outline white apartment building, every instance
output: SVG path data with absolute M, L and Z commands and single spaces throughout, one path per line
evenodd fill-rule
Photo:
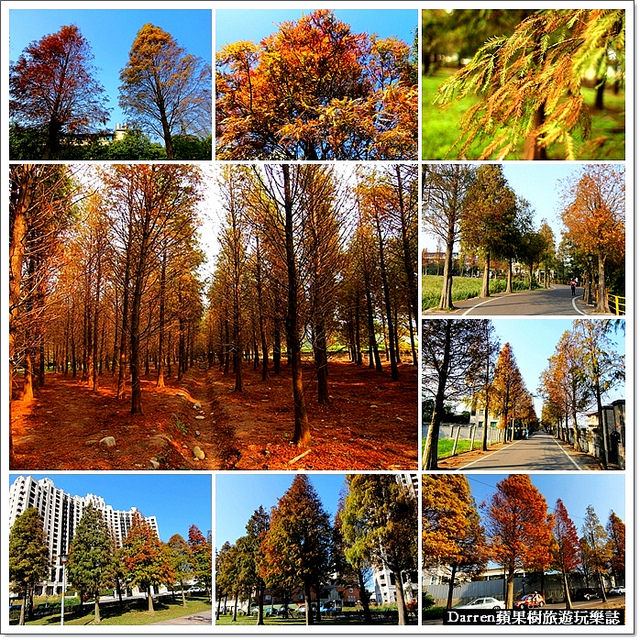
M 50 565 L 50 574 L 46 584 L 36 589 L 36 594 L 43 592 L 49 594 L 62 593 L 62 565 L 59 558 L 61 554 L 67 554 L 77 526 L 87 505 L 91 504 L 102 512 L 106 523 L 115 540 L 117 547 L 121 547 L 132 525 L 133 517 L 138 510 L 132 506 L 128 511 L 118 510 L 106 504 L 103 498 L 89 493 L 84 497 L 71 495 L 55 487 L 52 480 L 48 478 L 37 480 L 30 476 L 19 476 L 10 487 L 9 498 L 9 527 L 13 526 L 14 520 L 28 508 L 33 507 L 39 511 L 43 521 L 49 553 Z M 145 520 L 158 536 L 159 532 L 155 516 L 145 516 Z

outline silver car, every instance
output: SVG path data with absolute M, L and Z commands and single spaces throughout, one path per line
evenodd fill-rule
M 502 609 L 506 609 L 506 605 L 505 602 L 492 597 L 481 597 L 463 605 L 458 605 L 453 609 L 490 609 L 495 610 Z

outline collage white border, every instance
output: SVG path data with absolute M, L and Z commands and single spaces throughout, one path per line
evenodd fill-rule
M 210 626 L 176 627 L 167 625 L 84 628 L 71 627 L 38 629 L 9 627 L 4 608 L 0 610 L 1 632 L 15 636 L 41 636 L 45 634 L 65 634 L 81 637 L 116 634 L 122 637 L 139 637 L 143 635 L 247 635 L 266 634 L 286 637 L 293 634 L 336 638 L 363 635 L 390 636 L 403 635 L 461 636 L 479 635 L 563 637 L 569 635 L 607 635 L 605 631 L 618 635 L 629 635 L 635 631 L 635 481 L 635 405 L 635 306 L 633 298 L 635 291 L 635 226 L 634 222 L 635 148 L 635 1 L 628 0 L 612 3 L 589 0 L 580 2 L 535 0 L 525 3 L 527 8 L 621 8 L 627 9 L 626 149 L 627 225 L 626 285 L 628 297 L 632 298 L 627 314 L 626 350 L 627 356 L 626 407 L 628 424 L 632 426 L 627 432 L 627 471 L 606 473 L 624 473 L 627 535 L 627 573 L 626 622 L 624 627 L 609 628 L 597 627 L 552 627 L 528 628 L 462 626 L 458 627 L 410 626 L 404 627 L 354 626 L 317 629 L 294 627 L 223 627 Z M 8 184 L 8 120 L 9 10 L 18 9 L 212 9 L 212 61 L 215 60 L 215 9 L 267 9 L 264 3 L 255 2 L 193 1 L 96 1 L 85 7 L 71 0 L 56 2 L 6 0 L 0 9 L 0 50 L 2 62 L 0 114 L 2 118 L 1 157 L 4 179 L 1 183 L 3 241 L 0 247 L 0 272 L 4 283 L 8 282 L 7 242 L 9 189 Z M 486 3 L 468 1 L 411 2 L 400 0 L 390 5 L 379 0 L 363 1 L 308 2 L 288 0 L 270 3 L 268 9 L 413 9 L 418 11 L 418 30 L 421 26 L 419 10 L 445 8 L 522 8 L 524 3 L 515 0 L 496 0 Z M 4 515 L 0 524 L 0 564 L 3 568 L 0 582 L 3 599 L 8 593 L 8 523 Z M 8 439 L 8 379 L 6 366 L 0 369 L 2 396 L 0 404 L 0 423 L 4 444 Z M 171 471 L 165 473 L 210 475 L 212 482 L 212 533 L 215 548 L 215 480 L 217 475 L 247 473 L 246 471 Z M 8 497 L 9 474 L 28 474 L 28 471 L 10 471 L 8 460 L 8 447 L 2 445 L 0 491 Z M 4 362 L 8 362 L 8 314 L 1 315 L 2 341 L 0 356 Z M 422 239 L 419 227 L 418 258 L 418 293 L 420 306 L 422 290 L 420 262 Z M 419 453 L 421 442 L 420 396 L 418 392 L 417 420 L 417 445 Z M 155 473 L 146 471 L 104 471 L 105 474 L 131 475 Z M 308 474 L 345 474 L 350 470 L 314 471 Z M 421 118 L 418 127 L 418 159 L 422 153 Z M 50 474 L 55 483 L 56 474 L 88 473 L 80 471 L 55 471 Z M 2 287 L 2 299 L 8 309 L 8 288 Z M 259 471 L 255 475 L 292 473 L 287 471 Z M 420 589 L 418 611 L 421 622 L 422 589 Z M 419 78 L 419 107 L 422 99 L 421 72 Z M 421 61 L 422 42 L 418 37 L 418 57 Z M 418 331 L 421 338 L 423 317 L 421 314 Z M 420 166 L 422 160 L 405 162 Z M 494 472 L 475 471 L 474 476 Z M 553 316 L 572 320 L 576 316 Z M 535 474 L 551 474 L 555 472 L 536 471 Z M 421 539 L 419 535 L 419 553 L 421 558 Z M 415 469 L 408 469 L 412 473 L 423 473 Z M 212 115 L 215 132 L 215 109 Z M 210 166 L 213 162 L 204 162 L 199 164 Z M 419 522 L 422 509 L 419 500 Z M 523 316 L 510 316 L 515 321 Z M 420 188 L 419 203 L 423 200 Z M 417 453 L 418 467 L 421 456 Z

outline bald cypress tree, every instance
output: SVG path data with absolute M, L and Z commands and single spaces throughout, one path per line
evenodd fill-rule
M 100 623 L 99 599 L 101 590 L 113 584 L 115 573 L 113 564 L 114 546 L 102 513 L 90 503 L 84 510 L 70 546 L 67 572 L 70 583 L 81 592 L 91 594 L 94 598 L 94 623 Z

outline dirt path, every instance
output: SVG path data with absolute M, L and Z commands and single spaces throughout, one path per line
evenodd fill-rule
M 207 468 L 210 459 L 199 460 L 194 455 L 194 446 L 200 446 L 206 452 L 213 437 L 207 424 L 210 420 L 210 405 L 199 395 L 202 391 L 192 379 L 182 385 L 172 382 L 163 389 L 156 389 L 153 379 L 143 380 L 143 415 L 133 417 L 129 411 L 129 399 L 116 401 L 113 381 L 109 375 L 101 377 L 101 389 L 95 392 L 82 382 L 56 374 L 50 374 L 35 400 L 27 405 L 19 401 L 14 403 L 12 426 L 14 438 L 16 469 L 151 469 L 155 468 L 192 469 Z M 102 439 L 110 436 L 115 439 L 115 447 L 99 443 Z
M 260 373 L 249 368 L 245 373 L 243 393 L 233 393 L 233 375 L 224 376 L 217 370 L 193 369 L 179 385 L 172 378 L 164 389 L 156 389 L 153 374 L 143 381 L 143 416 L 131 416 L 128 401 L 115 400 L 114 382 L 109 374 L 102 377 L 100 391 L 94 392 L 85 384 L 59 374 L 48 374 L 45 385 L 31 404 L 14 401 L 11 429 L 14 437 L 15 469 L 415 469 L 417 465 L 417 375 L 415 369 L 407 365 L 401 367 L 401 380 L 393 384 L 387 372 L 380 373 L 345 363 L 332 363 L 330 367 L 331 406 L 321 406 L 316 402 L 312 367 L 305 366 L 304 378 L 312 435 L 311 451 L 301 450 L 290 443 L 293 432 L 293 414 L 290 379 L 286 372 L 262 382 Z M 109 435 L 115 439 L 115 447 L 100 441 Z

